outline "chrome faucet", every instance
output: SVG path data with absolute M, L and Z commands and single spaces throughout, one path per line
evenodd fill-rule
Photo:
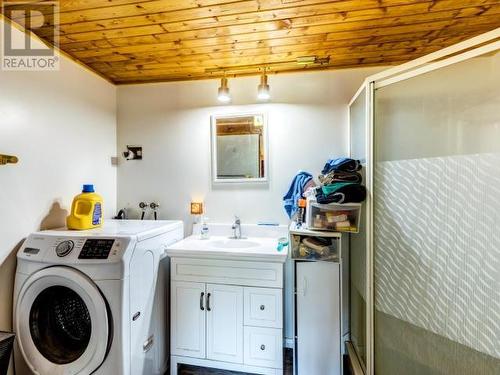
M 233 234 L 232 239 L 240 239 L 242 238 L 241 231 L 241 221 L 239 217 L 237 216 L 235 216 L 235 220 L 232 226 Z

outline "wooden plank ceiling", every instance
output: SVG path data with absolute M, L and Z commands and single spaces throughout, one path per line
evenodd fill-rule
M 59 28 L 59 45 L 62 50 L 116 84 L 143 82 L 184 80 L 236 75 L 257 74 L 263 69 L 272 72 L 294 71 L 309 69 L 334 69 L 366 66 L 399 64 L 469 38 L 500 26 L 500 0 L 152 0 L 148 1 L 126 0 L 61 0 L 59 17 L 43 17 L 44 26 L 32 31 L 48 42 L 53 42 L 51 25 L 56 23 Z M 315 57 L 314 63 L 298 64 L 298 58 Z

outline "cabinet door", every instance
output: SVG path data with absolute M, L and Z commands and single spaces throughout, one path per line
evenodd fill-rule
M 338 263 L 328 262 L 296 262 L 296 279 L 297 291 L 296 298 L 297 350 L 298 374 L 318 374 L 341 375 L 341 353 L 340 310 L 340 267 Z
M 200 358 L 205 358 L 206 354 L 205 341 L 206 324 L 205 305 L 206 292 L 204 283 L 184 282 L 176 282 L 174 280 L 171 284 L 171 351 L 173 355 L 177 355 Z
M 207 284 L 207 359 L 236 363 L 243 363 L 243 287 L 225 285 Z

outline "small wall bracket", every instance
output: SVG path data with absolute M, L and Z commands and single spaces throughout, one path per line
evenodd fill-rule
M 142 160 L 142 146 L 136 146 L 126 145 L 127 151 L 123 152 L 123 155 L 126 160 Z
M 13 164 L 14 164 L 18 163 L 19 159 L 15 156 L 0 154 L 0 165 Z

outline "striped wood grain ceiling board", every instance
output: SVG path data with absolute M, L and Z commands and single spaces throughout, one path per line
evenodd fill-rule
M 54 44 L 52 26 L 55 22 L 58 28 L 60 49 L 116 84 L 213 78 L 223 76 L 257 74 L 264 68 L 269 72 L 278 72 L 318 69 L 332 69 L 399 64 L 459 42 L 500 26 L 500 0 L 220 0 L 60 0 L 58 17 L 53 18 L 48 11 L 43 18 L 35 16 L 30 23 L 43 22 L 43 26 L 32 31 L 47 42 Z M 297 59 L 303 57 L 317 57 L 317 63 L 298 64 Z M 20 19 L 11 16 L 12 21 L 20 23 Z M 39 4 L 45 1 L 31 1 Z

